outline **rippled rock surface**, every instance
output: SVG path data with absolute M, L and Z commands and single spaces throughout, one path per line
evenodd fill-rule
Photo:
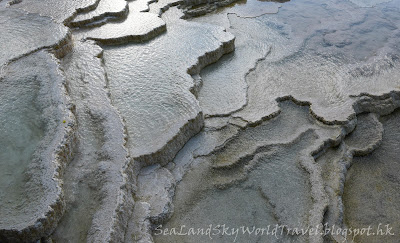
M 332 0 L 328 1 L 282 0 L 157 0 L 101 0 L 67 1 L 0 0 L 0 151 L 0 242 L 304 242 L 399 242 L 398 192 L 400 175 L 397 170 L 399 158 L 400 56 L 400 0 Z M 356 234 L 354 230 L 370 227 L 373 233 L 382 228 L 383 235 Z M 332 227 L 340 228 L 343 232 L 333 231 Z
M 344 203 L 344 221 L 350 227 L 367 227 L 372 224 L 374 230 L 378 230 L 379 226 L 385 233 L 388 227 L 392 227 L 390 234 L 368 237 L 365 235 L 358 236 L 354 239 L 359 242 L 365 242 L 375 240 L 390 242 L 394 242 L 396 231 L 399 227 L 399 207 L 398 203 L 399 197 L 399 176 L 398 172 L 399 160 L 398 156 L 400 147 L 398 135 L 399 135 L 399 129 L 400 113 L 397 111 L 392 114 L 381 117 L 379 121 L 383 129 L 382 140 L 380 146 L 372 153 L 364 157 L 355 157 L 346 177 L 346 182 L 343 195 Z M 375 223 L 380 221 L 380 225 Z
M 180 227 L 180 225 L 190 225 L 195 228 L 216 223 L 229 222 L 229 227 L 239 227 L 243 225 L 272 225 L 279 224 L 291 227 L 306 227 L 314 224 L 313 218 L 318 211 L 321 196 L 316 184 L 320 179 L 318 174 L 313 175 L 310 182 L 310 174 L 319 172 L 319 167 L 313 162 L 312 155 L 318 151 L 325 143 L 333 143 L 346 132 L 339 126 L 325 126 L 311 119 L 307 107 L 299 107 L 290 102 L 284 102 L 280 105 L 283 110 L 280 116 L 263 123 L 256 127 L 250 127 L 240 131 L 231 139 L 210 154 L 195 159 L 193 168 L 185 175 L 176 192 L 175 207 L 174 215 L 165 227 Z M 176 242 L 180 236 L 160 237 L 155 238 L 157 242 Z M 221 237 L 221 242 L 230 242 L 234 238 L 230 236 Z M 261 240 L 261 236 L 252 236 L 251 241 Z M 188 238 L 190 242 L 198 242 L 196 238 Z M 307 239 L 303 238 L 293 239 L 301 242 Z M 267 239 L 272 242 L 276 240 L 273 236 Z M 239 236 L 238 240 L 245 240 L 245 236 Z M 294 237 L 286 237 L 286 242 Z M 297 119 L 297 123 L 293 123 L 293 119 Z M 204 210 L 210 213 L 203 214 Z
M 0 54 L 0 66 L 4 65 L 8 62 L 35 51 L 48 47 L 55 47 L 66 43 L 68 39 L 68 29 L 55 23 L 51 18 L 25 12 L 20 10 L 6 9 L 0 9 L 0 30 L 2 37 L 0 47 L 2 50 Z M 36 33 L 42 33 L 39 35 Z
M 0 202 L 1 206 L 0 219 L 0 241 L 28 241 L 40 239 L 43 235 L 49 235 L 55 228 L 65 209 L 62 187 L 62 172 L 68 160 L 72 157 L 73 133 L 74 120 L 70 110 L 64 86 L 65 81 L 58 68 L 56 60 L 51 54 L 42 51 L 14 62 L 5 67 L 3 75 L 0 79 L 1 91 L 1 137 L 0 144 L 2 149 L 0 155 L 1 165 L 1 179 Z
M 84 12 L 92 10 L 99 4 L 100 0 L 94 0 L 72 1 L 65 0 L 65 1 L 48 0 L 44 1 L 25 0 L 17 1 L 17 3 L 12 5 L 13 8 L 19 8 L 31 13 L 35 13 L 53 18 L 56 22 L 60 23 L 64 22 L 68 22 L 79 12 Z
M 91 11 L 86 11 L 79 14 L 68 24 L 75 27 L 91 24 L 94 22 L 100 22 L 106 21 L 103 19 L 110 18 L 115 18 L 123 16 L 128 12 L 128 6 L 127 2 L 123 0 L 115 1 L 108 1 L 104 0 L 100 1 L 95 9 Z
M 131 45 L 118 48 L 107 48 L 104 55 L 109 79 L 111 98 L 124 118 L 129 136 L 128 145 L 131 155 L 146 164 L 152 164 L 156 163 L 165 164 L 170 161 L 189 138 L 199 132 L 202 126 L 203 117 L 197 100 L 191 90 L 195 84 L 190 74 L 197 74 L 201 68 L 208 64 L 216 61 L 224 54 L 233 50 L 234 37 L 219 27 L 188 22 L 178 19 L 172 22 L 166 34 L 145 44 Z
M 92 42 L 76 42 L 71 53 L 63 58 L 61 65 L 67 77 L 67 84 L 71 100 L 76 104 L 75 111 L 76 118 L 79 128 L 77 135 L 76 154 L 65 171 L 64 178 L 65 185 L 64 189 L 67 209 L 65 214 L 52 236 L 53 241 L 95 242 L 104 241 L 117 242 L 123 239 L 126 222 L 130 215 L 133 201 L 128 180 L 129 162 L 128 153 L 125 147 L 125 134 L 124 125 L 118 112 L 112 105 L 107 94 L 107 79 L 102 58 L 103 50 Z

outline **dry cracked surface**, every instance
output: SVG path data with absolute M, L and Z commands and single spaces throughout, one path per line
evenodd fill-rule
M 67 1 L 0 0 L 0 175 L 0 242 L 327 242 L 398 242 L 400 231 L 399 201 L 400 121 L 400 0 L 330 0 L 322 2 L 314 0 L 271 1 L 193 0 L 101 0 Z M 368 228 L 376 234 L 357 233 L 353 230 Z M 319 230 L 318 233 L 301 232 L 309 229 Z M 270 231 L 279 226 L 275 234 Z

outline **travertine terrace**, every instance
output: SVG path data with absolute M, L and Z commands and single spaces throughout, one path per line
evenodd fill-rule
M 0 0 L 0 242 L 186 242 L 346 242 L 399 242 L 400 157 L 400 0 L 280 0 L 209 0 L 83 0 Z M 232 228 L 282 226 L 279 235 L 249 234 L 245 232 L 230 234 L 216 233 L 216 227 L 222 225 Z M 352 230 L 371 226 L 373 231 L 388 224 L 393 230 L 385 235 L 355 235 Z M 183 226 L 197 230 L 210 228 L 214 234 L 173 234 L 172 229 L 181 230 Z M 296 228 L 303 229 L 318 228 L 323 234 L 293 233 Z M 325 230 L 333 226 L 342 229 L 346 234 Z

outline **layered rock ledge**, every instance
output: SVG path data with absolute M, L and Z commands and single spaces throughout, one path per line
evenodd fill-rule
M 0 131 L 1 135 L 1 183 L 2 187 L 0 199 L 2 207 L 0 219 L 0 241 L 26 242 L 37 240 L 48 235 L 53 232 L 65 210 L 64 194 L 62 188 L 62 176 L 67 163 L 72 157 L 73 147 L 75 138 L 74 134 L 75 126 L 74 117 L 71 111 L 73 107 L 68 98 L 65 87 L 65 80 L 59 69 L 58 62 L 54 56 L 45 51 L 41 51 L 13 62 L 6 66 L 0 79 L 1 91 L 1 115 L 2 126 Z

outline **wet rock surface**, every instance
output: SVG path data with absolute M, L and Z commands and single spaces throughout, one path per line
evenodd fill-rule
M 13 62 L 5 67 L 3 75 L 0 79 L 1 89 L 1 138 L 1 181 L 0 202 L 1 206 L 0 235 L 0 241 L 28 241 L 40 239 L 43 235 L 49 235 L 55 228 L 65 209 L 64 197 L 62 187 L 62 174 L 68 160 L 72 158 L 72 147 L 74 143 L 74 119 L 64 85 L 65 81 L 58 67 L 55 57 L 45 51 L 41 51 Z
M 77 27 L 81 27 L 87 25 L 93 24 L 95 22 L 101 23 L 106 21 L 105 18 L 112 18 L 125 17 L 128 12 L 128 6 L 127 2 L 123 0 L 115 1 L 108 1 L 104 0 L 99 2 L 97 6 L 93 11 L 83 12 L 77 15 L 69 24 L 70 26 Z
M 347 239 L 356 242 L 399 242 L 398 188 L 400 79 L 400 6 L 399 0 L 262 1 L 142 0 L 33 1 L 29 0 L 0 1 L 0 122 L 0 242 L 7 242 L 342 242 Z M 182 227 L 206 230 L 209 226 L 219 228 L 219 234 L 176 234 Z M 369 227 L 373 230 L 392 228 L 391 232 L 381 235 L 357 235 L 348 230 Z M 269 227 L 280 226 L 275 235 L 243 232 L 245 227 Z M 296 230 L 315 228 L 326 231 L 322 234 L 302 233 Z M 231 234 L 221 234 L 222 226 L 240 230 Z M 345 234 L 325 230 L 333 226 L 346 230 Z
M 0 8 L 0 31 L 2 36 L 1 47 L 2 51 L 0 54 L 0 67 L 9 62 L 28 54 L 44 48 L 61 46 L 64 43 L 68 41 L 68 29 L 53 22 L 51 18 L 38 15 L 19 10 L 9 9 L 4 9 Z M 39 35 L 36 33 L 42 33 Z
M 77 152 L 64 173 L 66 206 L 67 210 L 58 227 L 51 237 L 55 241 L 72 241 L 76 242 L 87 241 L 91 242 L 108 241 L 116 242 L 123 240 L 125 228 L 133 206 L 132 191 L 131 186 L 127 183 L 132 183 L 130 170 L 131 166 L 128 152 L 125 147 L 125 130 L 123 122 L 118 112 L 112 105 L 107 93 L 107 79 L 103 62 L 103 49 L 91 42 L 75 42 L 73 51 L 62 59 L 61 65 L 67 77 L 67 84 L 71 100 L 76 104 L 75 113 L 79 129 L 77 133 Z
M 344 203 L 344 222 L 350 227 L 367 227 L 371 225 L 375 234 L 371 236 L 362 235 L 354 238 L 357 242 L 374 241 L 396 242 L 398 238 L 395 230 L 399 228 L 399 211 L 397 202 L 399 197 L 399 175 L 397 174 L 399 163 L 398 155 L 399 151 L 399 125 L 400 114 L 398 110 L 392 114 L 379 118 L 383 128 L 383 133 L 381 143 L 379 147 L 367 156 L 361 157 L 355 157 L 349 170 L 346 177 L 346 182 L 343 195 Z M 386 231 L 392 227 L 389 234 Z M 384 235 L 379 235 L 381 229 Z M 380 222 L 382 225 L 377 224 L 374 222 Z
M 96 8 L 101 0 L 95 0 L 73 1 L 59 1 L 53 0 L 43 1 L 27 0 L 17 1 L 17 3 L 10 6 L 13 8 L 19 8 L 31 13 L 36 13 L 43 16 L 47 16 L 52 18 L 58 23 L 66 23 L 72 20 L 72 18 L 80 12 L 84 12 L 92 10 Z
M 197 74 L 201 68 L 208 64 L 216 61 L 224 54 L 233 50 L 234 39 L 232 34 L 224 32 L 222 28 L 209 25 L 202 25 L 177 19 L 171 25 L 166 34 L 147 43 L 116 48 L 107 48 L 104 53 L 106 69 L 108 74 L 111 98 L 125 120 L 129 138 L 127 143 L 131 156 L 146 164 L 159 163 L 164 165 L 171 160 L 188 139 L 200 131 L 203 121 L 203 117 L 198 102 L 195 97 L 190 91 L 195 84 L 190 74 Z M 198 42 L 193 39 L 203 39 Z M 164 48 L 166 44 L 171 48 Z

